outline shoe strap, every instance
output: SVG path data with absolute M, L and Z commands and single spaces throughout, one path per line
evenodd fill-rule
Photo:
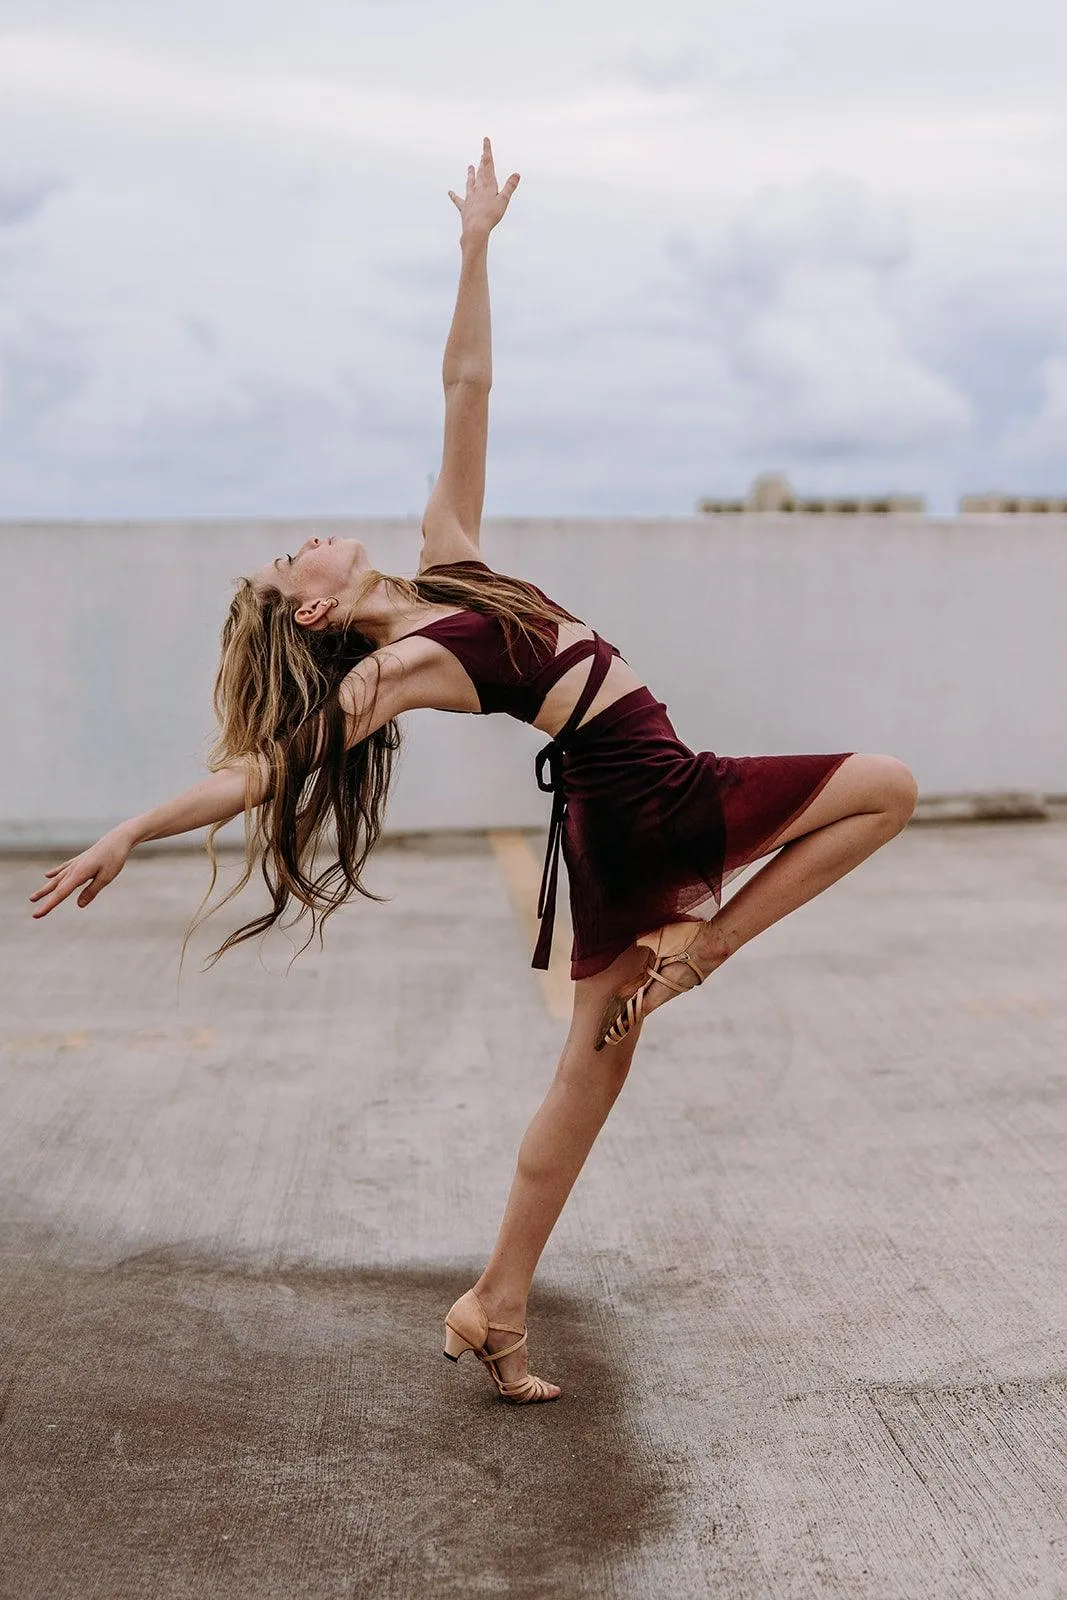
M 688 991 L 664 976 L 659 969 L 659 964 L 667 965 L 676 962 L 684 962 L 692 969 L 696 976 L 697 987 L 707 978 L 708 973 L 704 971 L 685 950 L 672 955 L 660 957 L 649 971 L 645 982 L 655 979 L 678 993 L 683 993 Z
M 652 981 L 658 981 L 676 994 L 687 992 L 684 987 L 667 978 L 661 973 L 657 971 L 650 971 L 642 987 L 643 991 L 647 991 Z
M 511 1354 L 522 1348 L 527 1343 L 527 1335 L 524 1330 L 522 1337 L 514 1344 L 494 1352 L 484 1351 L 478 1352 L 480 1360 L 490 1364 Z M 507 1331 L 518 1331 L 512 1329 Z
M 535 1397 L 539 1399 L 543 1397 L 543 1381 L 535 1376 L 528 1374 L 523 1379 L 510 1383 L 503 1383 L 498 1380 L 498 1386 L 501 1393 L 511 1398 L 522 1398 L 531 1399 Z
M 614 1042 L 620 1042 L 630 1032 L 644 1020 L 644 1002 L 649 986 L 647 980 L 638 992 L 626 1001 L 623 1012 L 618 1016 L 605 1037 L 611 1037 Z M 616 1031 L 625 1020 L 626 1025 L 621 1032 Z

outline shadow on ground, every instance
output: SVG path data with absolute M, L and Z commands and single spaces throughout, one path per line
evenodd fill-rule
M 293 1268 L 275 1271 L 168 1249 L 95 1270 L 29 1264 L 6 1309 L 10 1338 L 0 1371 L 0 1451 L 6 1460 L 0 1592 L 21 1599 L 183 1597 L 331 1595 L 575 1595 L 635 1545 L 664 1533 L 670 1493 L 641 1443 L 625 1390 L 628 1367 L 588 1308 L 551 1293 L 538 1293 L 536 1369 L 551 1377 L 557 1354 L 567 1371 L 565 1396 L 553 1404 L 519 1409 L 499 1401 L 481 1365 L 443 1361 L 439 1335 L 443 1311 L 476 1274 L 466 1268 L 357 1272 Z

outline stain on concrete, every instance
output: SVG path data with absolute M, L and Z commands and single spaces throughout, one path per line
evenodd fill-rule
M 13 1600 L 70 1600 L 285 1596 L 572 1595 L 578 1573 L 589 1593 L 610 1593 L 612 1566 L 629 1548 L 667 1532 L 667 1485 L 635 1430 L 623 1361 L 583 1307 L 551 1293 L 537 1296 L 536 1370 L 550 1375 L 565 1352 L 566 1393 L 550 1406 L 518 1408 L 500 1402 L 480 1364 L 442 1360 L 439 1328 L 445 1309 L 476 1273 L 470 1268 L 356 1272 L 257 1266 L 160 1248 L 100 1269 L 26 1266 L 6 1310 L 9 1339 L 0 1371 L 6 1406 L 0 1436 L 4 1475 L 0 1594 Z

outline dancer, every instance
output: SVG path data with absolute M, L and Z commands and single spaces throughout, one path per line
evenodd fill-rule
M 545 1244 L 627 1074 L 644 1021 L 657 1007 L 704 981 L 748 941 L 835 882 L 895 835 L 912 814 L 917 790 L 908 768 L 891 757 L 851 753 L 733 758 L 692 752 L 677 738 L 665 710 L 611 645 L 532 584 L 491 570 L 479 549 L 491 374 L 487 245 L 519 182 L 515 173 L 498 189 L 488 138 L 477 170 L 469 166 L 464 198 L 448 191 L 462 218 L 460 285 L 442 367 L 446 399 L 442 469 L 426 506 L 420 567 L 412 579 L 380 573 L 359 540 L 312 537 L 240 581 L 223 628 L 214 700 L 221 727 L 207 779 L 111 831 L 87 850 L 51 869 L 31 897 L 41 918 L 76 891 L 84 908 L 115 878 L 136 844 L 206 827 L 215 883 L 214 835 L 220 825 L 245 812 L 251 826 L 244 875 L 222 904 L 244 887 L 258 863 L 273 900 L 271 910 L 228 935 L 210 959 L 272 927 L 294 900 L 314 931 L 355 892 L 370 896 L 360 874 L 381 830 L 400 713 L 418 707 L 469 713 L 505 712 L 542 730 L 550 741 L 537 761 L 538 782 L 554 795 L 533 965 L 548 966 L 560 850 L 567 866 L 573 933 L 573 1018 L 553 1082 L 524 1136 L 498 1237 L 484 1272 L 446 1314 L 445 1355 L 478 1354 L 505 1398 L 518 1403 L 554 1399 L 561 1390 L 527 1371 L 526 1297 Z M 723 878 L 764 856 L 772 856 L 727 903 L 721 901 Z M 317 871 L 323 846 L 330 848 L 330 866 Z

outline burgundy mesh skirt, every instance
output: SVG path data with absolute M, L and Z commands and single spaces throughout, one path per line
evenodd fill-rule
M 577 980 L 603 971 L 639 936 L 685 916 L 710 899 L 719 904 L 724 878 L 767 853 L 775 838 L 809 805 L 848 754 L 724 757 L 691 751 L 676 735 L 665 709 L 645 687 L 627 694 L 583 725 L 567 742 L 562 758 L 562 779 L 566 805 L 561 844 L 568 875 L 573 934 L 571 977 Z

